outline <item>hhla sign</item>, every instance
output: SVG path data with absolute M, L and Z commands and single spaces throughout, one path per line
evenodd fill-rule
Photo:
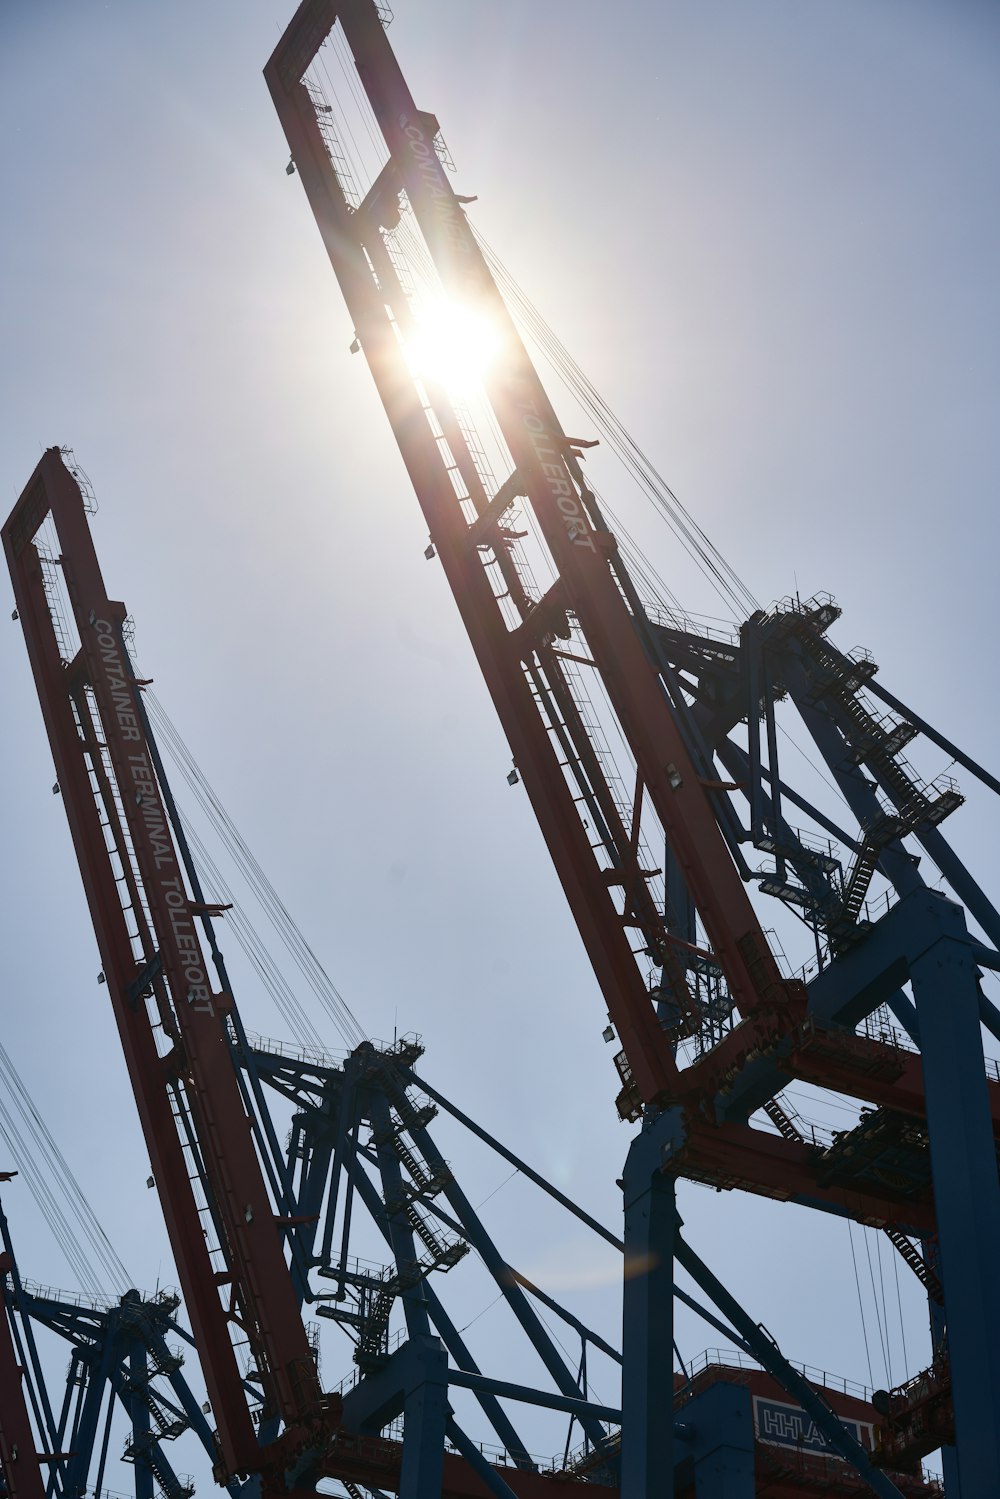
M 760 1396 L 753 1396 L 755 1434 L 759 1441 L 779 1446 L 834 1456 L 812 1419 L 801 1407 Z M 839 1419 L 852 1437 L 866 1450 L 871 1451 L 874 1444 L 874 1429 L 872 1424 L 840 1415 Z

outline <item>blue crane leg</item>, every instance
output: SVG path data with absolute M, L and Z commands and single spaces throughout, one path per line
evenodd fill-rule
M 447 1423 L 451 1413 L 447 1398 L 447 1357 L 438 1340 L 427 1337 L 414 1340 L 414 1350 L 419 1371 L 414 1386 L 407 1391 L 404 1406 L 404 1432 L 399 1499 L 424 1499 L 441 1493 L 443 1484 L 443 1459 Z
M 910 971 L 921 1031 L 921 1050 L 954 1401 L 958 1463 L 962 1490 L 969 1495 L 1000 1494 L 1000 1225 L 1000 1189 L 982 1049 L 975 960 L 961 909 L 941 896 L 934 897 L 920 933 L 920 956 L 911 955 Z
M 673 1244 L 678 1223 L 673 1180 L 661 1174 L 658 1135 L 645 1129 L 633 1142 L 627 1158 L 623 1180 L 625 1226 L 624 1241 L 622 1433 L 620 1499 L 666 1499 L 673 1494 Z
M 684 1408 L 679 1417 L 693 1432 L 694 1487 L 696 1499 L 754 1499 L 755 1492 L 753 1412 L 750 1391 L 742 1386 L 719 1383 L 696 1395 Z M 683 1459 L 678 1468 L 678 1477 L 682 1477 L 681 1468 L 686 1466 Z

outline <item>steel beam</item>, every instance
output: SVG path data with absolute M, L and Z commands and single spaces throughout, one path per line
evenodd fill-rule
M 0 1255 L 0 1476 L 11 1499 L 45 1499 L 45 1488 L 36 1451 L 36 1442 L 25 1401 L 22 1370 L 18 1364 L 7 1316 L 5 1299 L 2 1295 L 2 1285 L 11 1266 L 10 1256 L 4 1253 Z
M 673 1181 L 662 1172 L 658 1133 L 645 1129 L 634 1140 L 627 1157 L 623 1178 L 625 1260 L 624 1264 L 623 1327 L 622 1436 L 620 1482 L 620 1499 L 668 1499 L 673 1493 L 673 1421 L 667 1418 L 673 1407 L 673 1247 L 678 1222 Z
M 1000 1189 L 987 1083 L 984 1071 L 974 952 L 960 907 L 941 896 L 929 895 L 926 920 L 914 934 L 923 950 L 911 958 L 911 975 L 923 1042 L 922 1055 L 953 1394 L 958 1462 L 962 1491 L 971 1496 L 1000 1494 L 1000 1227 Z

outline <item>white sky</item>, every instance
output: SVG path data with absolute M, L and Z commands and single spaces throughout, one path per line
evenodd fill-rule
M 628 1133 L 614 1122 L 612 1052 L 600 1040 L 605 1014 L 522 791 L 506 787 L 509 756 L 438 567 L 423 561 L 423 523 L 365 368 L 347 352 L 352 330 L 259 73 L 292 9 L 268 0 L 145 7 L 8 0 L 0 17 L 2 471 L 8 508 L 46 445 L 72 443 L 102 502 L 95 532 L 109 586 L 136 614 L 140 657 L 159 695 L 364 1026 L 374 1035 L 417 1029 L 428 1044 L 427 1077 L 611 1224 Z M 846 609 L 835 640 L 872 647 L 886 684 L 994 768 L 999 41 L 997 11 L 987 4 L 636 1 L 615 11 L 586 0 L 399 0 L 391 36 L 419 105 L 437 113 L 482 231 L 698 519 L 762 600 L 828 587 Z M 3 917 L 4 1039 L 124 1259 L 142 1286 L 172 1278 L 87 917 L 18 627 L 0 632 L 2 827 L 8 877 Z M 681 1186 L 690 1240 L 795 1357 L 868 1380 L 846 1230 L 799 1211 Z M 520 1265 L 553 1292 L 590 1254 L 574 1232 L 531 1217 L 513 1184 L 491 1201 L 489 1224 L 515 1232 Z M 27 1276 L 66 1283 L 66 1270 L 19 1185 L 4 1192 Z M 669 538 L 634 513 L 658 569 L 692 608 L 713 609 Z M 989 884 L 996 871 L 989 823 L 959 816 L 949 831 Z M 578 1301 L 579 1312 L 613 1333 L 614 1297 L 598 1287 Z M 239 995 L 249 1025 L 277 1035 L 280 1024 L 250 987 Z M 507 1174 L 469 1158 L 466 1187 L 477 1202 Z M 685 1356 L 715 1339 L 681 1323 Z M 920 1364 L 918 1309 L 907 1327 Z

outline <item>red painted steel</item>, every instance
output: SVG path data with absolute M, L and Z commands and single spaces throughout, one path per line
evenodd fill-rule
M 219 1435 L 218 1475 L 260 1472 L 265 1496 L 293 1493 L 286 1477 L 304 1463 L 313 1472 L 398 1490 L 402 1449 L 399 1443 L 353 1435 L 340 1428 L 341 1398 L 321 1392 L 224 1034 L 229 996 L 212 993 L 183 878 L 142 729 L 137 688 L 126 665 L 122 635 L 125 608 L 107 597 L 79 489 L 53 448 L 44 455 L 1 532 L 35 681 L 157 1188 Z M 221 1237 L 225 1271 L 213 1264 L 168 1088 L 173 1081 L 184 1089 Z M 61 568 L 82 645 L 69 663 L 61 653 L 35 533 L 49 515 L 55 524 L 62 555 L 46 566 Z M 262 1449 L 250 1415 L 231 1333 L 249 1339 L 272 1409 L 285 1420 L 280 1438 Z M 557 1485 L 560 1495 L 585 1487 L 581 1480 L 503 1469 L 514 1493 L 532 1499 Z M 474 1499 L 487 1491 L 463 1458 L 448 1454 L 444 1493 Z M 0 1442 L 14 1387 L 0 1337 Z M 114 849 L 124 848 L 126 831 L 135 857 L 113 867 Z M 157 1054 L 156 1025 L 173 1041 L 163 1056 Z M 43 1499 L 24 1478 L 23 1499 Z M 144 939 L 141 957 L 133 949 L 137 936 Z
M 268 1398 L 288 1423 L 319 1404 L 315 1365 L 295 1299 L 225 1036 L 226 995 L 213 994 L 146 741 L 120 635 L 125 608 L 108 599 L 88 528 L 82 498 L 55 448 L 41 460 L 2 532 L 16 598 L 106 976 L 179 1275 L 204 1367 L 226 1473 L 259 1467 L 259 1446 L 243 1393 L 229 1331 L 249 1339 Z M 33 534 L 50 513 L 62 548 L 60 564 L 82 644 L 76 659 L 68 665 L 61 660 Z M 172 1080 L 182 1085 L 193 1120 L 221 1235 L 226 1270 L 213 1266 L 167 1089 Z M 146 940 L 143 960 L 135 956 L 94 791 L 103 782 L 105 814 L 122 847 L 122 821 L 134 850 L 139 885 L 126 876 L 131 917 Z M 174 1044 L 160 1057 L 145 1000 L 130 993 L 138 973 L 157 954 L 160 974 L 152 983 L 158 1016 Z M 220 1301 L 219 1286 L 228 1286 L 229 1308 Z M 107 785 L 109 764 L 120 802 Z
M 9 1499 L 45 1499 L 45 1486 L 24 1393 L 22 1371 L 17 1361 L 16 1351 L 5 1308 L 0 1297 L 0 1480 Z M 12 1262 L 8 1254 L 0 1252 L 0 1283 L 12 1268 Z
M 880 1182 L 862 1180 L 852 1185 L 820 1185 L 823 1165 L 819 1149 L 808 1143 L 789 1140 L 745 1124 L 729 1123 L 710 1125 L 694 1121 L 678 1154 L 665 1158 L 666 1171 L 723 1190 L 740 1190 L 777 1200 L 821 1207 L 859 1223 L 879 1228 L 903 1225 L 904 1232 L 921 1237 L 935 1232 L 934 1206 L 929 1186 L 914 1199 L 889 1194 Z
M 593 528 L 579 466 L 499 293 L 433 146 L 438 122 L 415 106 L 371 0 L 346 0 L 336 5 L 305 0 L 264 71 L 288 143 L 424 514 L 643 1100 L 659 1102 L 695 1091 L 695 1068 L 680 1074 L 639 972 L 607 879 L 597 862 L 524 669 L 543 662 L 547 680 L 560 684 L 562 664 L 548 645 L 547 625 L 556 610 L 573 611 L 636 760 L 639 776 L 685 875 L 706 931 L 744 1021 L 739 1045 L 750 1048 L 762 1033 L 791 1026 L 801 1011 L 802 987 L 783 981 L 717 823 L 709 794 L 699 780 L 654 667 L 648 659 L 614 573 L 615 539 Z M 468 523 L 401 351 L 392 320 L 405 330 L 410 314 L 381 237 L 400 189 L 404 189 L 446 288 L 488 314 L 501 335 L 502 351 L 486 380 L 487 393 L 513 463 L 516 492 L 528 497 L 559 573 L 557 584 L 516 630 L 508 629 L 476 548 L 486 539 L 498 539 L 489 497 L 477 492 L 455 415 L 441 392 L 433 392 L 433 407 L 480 518 Z M 340 23 L 390 153 L 390 160 L 359 209 L 350 208 L 316 121 L 314 106 L 300 79 L 335 19 Z M 643 907 L 631 925 L 653 933 L 682 1012 L 687 989 L 662 925 Z M 612 799 L 599 770 L 594 782 L 603 813 Z M 503 540 L 494 549 L 503 568 Z
M 782 978 L 716 819 L 711 788 L 699 779 L 615 576 L 615 538 L 594 528 L 573 441 L 564 433 L 517 333 L 435 149 L 437 120 L 414 104 L 372 0 L 304 0 L 264 70 L 266 79 L 305 191 L 433 540 L 623 1046 L 639 1103 L 705 1100 L 725 1091 L 749 1060 L 794 1036 L 788 1071 L 804 1079 L 906 1113 L 925 1113 L 919 1059 L 842 1031 L 828 1036 L 804 1028 L 804 987 Z M 540 668 L 565 728 L 575 734 L 573 692 L 561 672 L 567 656 L 552 645 L 552 625 L 568 609 L 575 615 L 637 764 L 637 785 L 654 806 L 743 1021 L 696 1062 L 680 1073 L 637 966 L 627 928 L 651 935 L 682 1012 L 684 980 L 677 949 L 633 864 L 636 826 L 624 826 L 598 759 L 581 728 L 574 738 L 597 802 L 624 855 L 617 871 L 600 868 L 525 666 Z M 413 315 L 382 232 L 394 224 L 399 190 L 404 190 L 446 289 L 487 313 L 503 344 L 484 383 L 514 469 L 495 497 L 485 493 L 456 413 L 442 390 L 431 391 L 431 408 L 477 515 L 470 523 L 457 500 L 454 479 L 396 335 L 410 328 Z M 351 206 L 325 142 L 303 75 L 335 22 L 340 24 L 390 157 L 359 207 Z M 560 575 L 540 603 L 527 599 L 498 527 L 510 491 L 530 501 Z M 509 629 L 481 560 L 479 548 L 490 540 L 510 598 L 520 608 L 522 623 Z M 615 886 L 631 893 L 633 911 L 626 921 L 611 896 Z M 990 1092 L 995 1120 L 1000 1121 L 1000 1086 Z
M 766 1000 L 765 985 L 782 995 L 785 987 L 668 705 L 656 671 L 647 658 L 608 562 L 609 539 L 594 532 L 567 460 L 570 445 L 497 288 L 433 144 L 437 123 L 417 110 L 371 0 L 349 0 L 336 10 L 392 157 L 445 286 L 465 302 L 482 307 L 501 334 L 503 354 L 492 363 L 484 383 L 519 476 L 558 567 L 567 602 L 577 615 L 657 811 L 680 863 L 714 949 L 742 1013 L 749 1013 Z M 764 973 L 751 975 L 741 944 L 748 938 L 760 949 Z

